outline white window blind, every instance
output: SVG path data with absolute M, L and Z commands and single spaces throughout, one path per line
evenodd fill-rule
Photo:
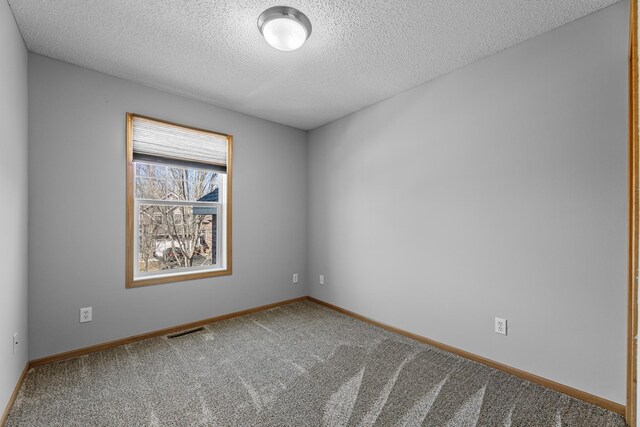
M 226 173 L 228 153 L 227 136 L 175 126 L 134 116 L 132 121 L 133 133 L 133 160 L 173 164 L 186 166 L 204 167 Z

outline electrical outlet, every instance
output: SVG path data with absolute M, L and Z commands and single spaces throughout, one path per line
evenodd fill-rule
M 17 349 L 18 343 L 19 345 L 18 332 L 15 332 L 13 335 L 13 354 L 15 354 Z
M 86 307 L 80 309 L 80 323 L 88 322 L 92 321 L 92 307 Z
M 496 317 L 495 320 L 495 332 L 499 334 L 506 335 L 507 335 L 507 320 L 505 319 L 500 318 Z
M 295 284 L 299 282 L 299 275 L 298 273 L 294 273 L 292 279 L 293 283 Z
M 319 278 L 319 283 L 320 285 L 324 285 L 324 275 L 320 275 Z

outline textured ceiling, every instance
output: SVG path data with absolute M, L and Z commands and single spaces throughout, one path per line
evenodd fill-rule
M 262 10 L 281 3 L 273 0 L 9 0 L 28 49 L 40 54 L 259 117 L 303 129 L 312 129 L 369 105 L 612 4 L 618 0 L 394 0 L 287 0 L 281 4 L 298 8 L 310 18 L 313 28 L 311 37 L 301 49 L 291 52 L 280 52 L 268 46 L 257 29 L 256 21 Z

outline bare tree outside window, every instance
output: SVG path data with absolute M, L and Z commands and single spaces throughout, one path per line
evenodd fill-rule
M 219 174 L 209 170 L 195 169 L 135 162 L 135 196 L 139 203 L 139 240 L 138 267 L 140 272 L 146 272 L 216 265 L 217 259 L 217 206 L 212 203 L 206 206 L 206 202 L 218 202 Z

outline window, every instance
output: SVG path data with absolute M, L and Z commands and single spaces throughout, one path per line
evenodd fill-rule
M 127 113 L 127 267 L 126 276 L 127 288 L 231 274 L 231 194 L 232 136 L 188 127 Z
M 181 210 L 176 210 L 178 211 L 174 212 L 174 224 L 176 225 L 180 225 L 184 224 L 182 222 L 183 216 L 182 212 L 179 211 Z

